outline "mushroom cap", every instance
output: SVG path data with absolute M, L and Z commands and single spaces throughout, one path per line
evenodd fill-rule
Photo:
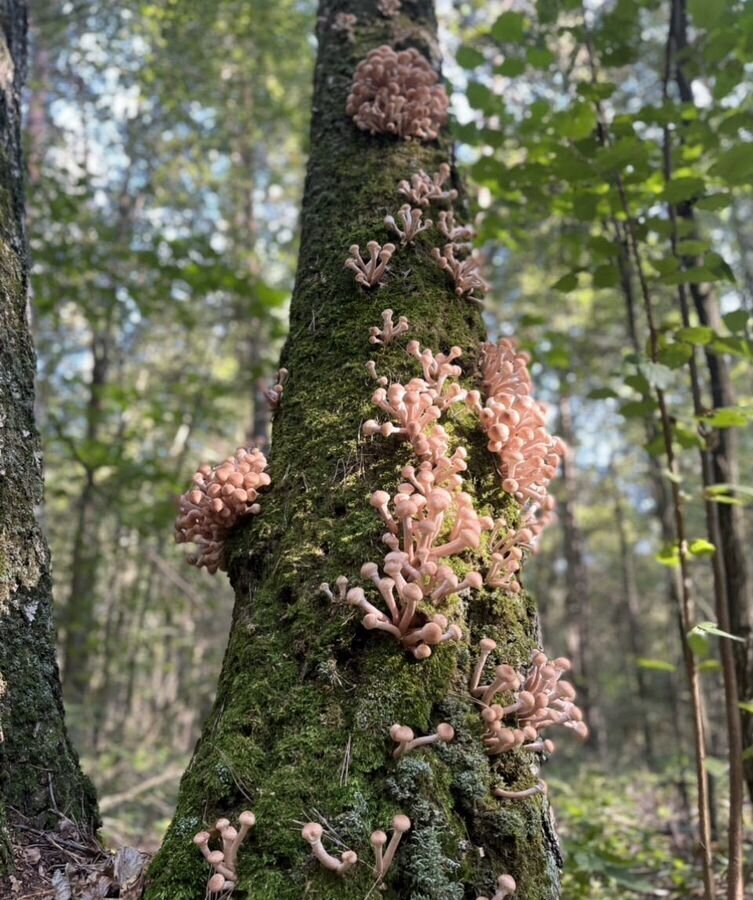
M 224 862 L 225 856 L 223 852 L 219 850 L 215 850 L 210 853 L 207 857 L 207 861 L 213 866 Z
M 421 644 L 413 650 L 414 658 L 421 660 L 428 658 L 432 655 L 431 647 L 426 644 Z
M 378 574 L 378 567 L 376 563 L 372 562 L 367 562 L 362 565 L 360 572 L 362 578 L 371 578 Z
M 228 827 L 231 824 L 227 818 L 221 818 L 216 821 L 215 826 L 215 830 L 221 831 Z
M 475 590 L 480 590 L 483 584 L 483 577 L 479 572 L 473 571 L 468 573 L 465 577 L 466 581 L 471 588 Z
M 216 872 L 209 880 L 207 887 L 208 893 L 219 893 L 225 889 L 226 879 L 222 874 Z
M 255 826 L 256 822 L 256 817 L 253 811 L 246 810 L 241 813 L 239 817 L 239 823 L 244 826 L 249 827 L 249 828 Z
M 370 839 L 371 844 L 375 847 L 382 847 L 386 844 L 387 840 L 387 836 L 385 832 L 381 830 L 376 830 L 371 834 Z
M 194 836 L 193 841 L 197 846 L 201 846 L 207 844 L 210 839 L 210 835 L 209 832 L 201 831 Z
M 453 726 L 448 723 L 440 723 L 437 727 L 436 732 L 440 739 L 441 740 L 447 742 L 453 740 L 455 733 Z
M 479 646 L 482 651 L 486 653 L 489 653 L 496 649 L 497 645 L 493 639 L 489 638 L 482 638 L 479 643 Z
M 415 736 L 413 730 L 406 726 L 401 726 L 401 725 L 396 728 L 394 726 L 389 730 L 394 741 L 402 743 L 408 742 L 414 739 Z
M 497 883 L 498 889 L 505 889 L 509 891 L 513 891 L 516 890 L 516 880 L 511 876 L 506 874 L 498 877 Z
M 376 508 L 384 506 L 389 502 L 390 496 L 388 492 L 382 490 L 378 490 L 373 492 L 370 499 L 370 504 Z
M 393 818 L 392 825 L 395 832 L 402 833 L 407 832 L 411 827 L 411 822 L 408 816 L 402 814 L 398 814 Z
M 401 599 L 408 601 L 419 602 L 423 597 L 423 592 L 420 586 L 414 583 L 409 583 L 404 586 Z
M 347 866 L 351 866 L 355 864 L 358 860 L 357 853 L 351 850 L 347 850 L 341 854 L 341 862 Z
M 321 839 L 323 832 L 323 828 L 319 823 L 309 822 L 304 825 L 301 834 L 304 839 L 311 844 L 317 843 Z
M 238 835 L 237 829 L 230 824 L 223 832 L 223 839 L 232 841 L 236 839 Z
M 425 643 L 431 645 L 439 643 L 442 637 L 442 629 L 436 622 L 430 622 L 425 624 L 422 629 L 423 639 Z

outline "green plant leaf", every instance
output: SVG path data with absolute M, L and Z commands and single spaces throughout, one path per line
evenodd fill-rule
M 637 658 L 637 665 L 642 669 L 672 673 L 676 671 L 676 666 L 673 664 L 663 660 L 641 658 Z

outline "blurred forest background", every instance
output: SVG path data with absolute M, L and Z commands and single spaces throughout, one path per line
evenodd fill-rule
M 548 766 L 548 781 L 568 856 L 565 897 L 690 896 L 699 880 L 692 853 L 693 790 L 691 724 L 677 620 L 677 553 L 671 546 L 670 480 L 657 426 L 656 388 L 666 397 L 672 419 L 690 542 L 690 573 L 699 609 L 692 647 L 699 661 L 709 727 L 709 771 L 719 832 L 724 832 L 727 774 L 718 637 L 707 623 L 716 622 L 698 462 L 699 421 L 738 469 L 717 470 L 713 495 L 738 540 L 741 613 L 732 630 L 747 641 L 752 583 L 743 554 L 753 491 L 750 314 L 753 310 L 753 4 L 744 0 L 688 0 L 688 26 L 668 39 L 671 9 L 686 5 L 668 0 L 462 0 L 438 3 L 461 165 L 472 183 L 492 291 L 487 304 L 490 333 L 517 336 L 533 354 L 539 394 L 551 405 L 553 423 L 573 451 L 556 486 L 559 515 L 527 569 L 525 584 L 539 599 L 547 648 L 571 656 L 594 735 L 585 748 L 564 745 Z M 276 368 L 294 272 L 314 51 L 315 0 L 33 0 L 26 138 L 34 327 L 39 363 L 37 414 L 45 445 L 48 496 L 43 521 L 53 547 L 61 662 L 71 731 L 100 793 L 106 841 L 155 849 L 172 813 L 178 782 L 213 696 L 233 608 L 228 580 L 188 567 L 171 537 L 176 502 L 199 461 L 217 462 L 241 444 L 267 441 L 268 413 L 263 394 Z M 659 362 L 646 359 L 647 325 L 627 249 L 636 240 L 658 322 Z M 686 366 L 695 351 L 708 416 L 694 410 Z M 693 321 L 681 321 L 677 291 L 687 295 Z M 741 672 L 747 645 L 736 640 Z M 743 711 L 753 712 L 753 697 L 743 694 Z

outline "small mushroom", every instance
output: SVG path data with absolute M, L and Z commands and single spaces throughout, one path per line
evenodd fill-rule
M 302 836 L 311 846 L 313 854 L 323 867 L 341 876 L 355 865 L 358 859 L 357 854 L 349 850 L 342 853 L 339 860 L 334 856 L 328 853 L 321 841 L 323 830 L 322 826 L 317 823 L 309 822 L 302 829 Z

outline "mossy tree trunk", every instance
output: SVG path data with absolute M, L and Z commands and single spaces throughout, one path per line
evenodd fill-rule
M 420 373 L 400 342 L 375 352 L 367 337 L 386 307 L 410 318 L 411 337 L 439 352 L 459 344 L 469 381 L 485 334 L 478 307 L 454 296 L 444 274 L 430 258 L 431 246 L 443 242 L 436 232 L 424 232 L 412 247 L 397 250 L 385 287 L 366 293 L 343 266 L 350 244 L 388 240 L 382 220 L 402 205 L 396 184 L 421 169 L 432 173 L 452 155 L 448 137 L 432 143 L 406 142 L 359 132 L 343 112 L 354 68 L 371 49 L 387 42 L 397 49 L 416 47 L 438 66 L 435 16 L 431 0 L 404 0 L 397 18 L 379 16 L 375 0 L 321 0 L 309 164 L 302 214 L 302 241 L 287 344 L 281 362 L 291 373 L 272 433 L 271 488 L 262 496 L 263 512 L 233 536 L 230 572 L 236 592 L 234 619 L 215 704 L 182 782 L 176 816 L 152 868 L 148 900 L 186 900 L 203 897 L 209 870 L 191 839 L 218 816 L 234 817 L 244 808 L 254 809 L 259 822 L 239 853 L 239 883 L 234 895 L 259 900 L 365 898 L 374 884 L 369 836 L 374 829 L 389 830 L 393 814 L 405 813 L 413 824 L 387 877 L 386 898 L 457 900 L 492 894 L 496 876 L 507 872 L 517 878 L 519 900 L 559 898 L 559 850 L 545 799 L 497 800 L 489 790 L 494 781 L 525 788 L 535 782 L 523 753 L 506 754 L 491 763 L 483 748 L 481 720 L 466 687 L 476 652 L 466 641 L 441 645 L 428 660 L 417 662 L 387 636 L 365 631 L 349 607 L 328 601 L 317 586 L 345 574 L 356 584 L 361 564 L 383 558 L 382 523 L 368 501 L 374 489 L 396 490 L 401 467 L 412 460 L 409 446 L 389 440 L 363 440 L 359 426 L 375 414 L 365 362 L 376 357 L 378 372 L 403 382 Z M 486 591 L 466 605 L 464 629 L 473 646 L 484 634 L 498 640 L 502 660 L 519 666 L 527 662 L 537 637 L 536 611 L 530 598 Z M 346 845 L 358 852 L 361 862 L 342 879 L 316 864 L 300 835 L 301 823 L 324 816 Z M 467 486 L 484 512 L 498 512 L 506 506 L 483 433 L 470 427 L 459 434 L 470 453 Z M 393 760 L 389 727 L 397 721 L 425 735 L 440 721 L 454 724 L 455 741 Z M 354 42 L 331 27 L 339 11 L 358 16 Z
M 0 0 L 0 541 L 0 812 L 14 810 L 43 828 L 55 823 L 58 814 L 65 814 L 86 828 L 94 827 L 97 817 L 93 788 L 83 775 L 66 733 L 56 657 L 48 547 L 34 516 L 43 496 L 41 453 L 34 420 L 34 352 L 27 320 L 28 258 L 24 227 L 23 173 L 20 138 L 20 93 L 26 66 L 26 5 L 20 0 Z M 0 867 L 7 868 L 8 858 L 2 858 Z M 7 850 L 7 831 L 2 842 Z

